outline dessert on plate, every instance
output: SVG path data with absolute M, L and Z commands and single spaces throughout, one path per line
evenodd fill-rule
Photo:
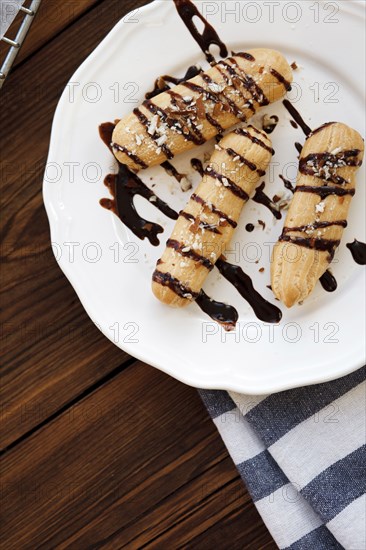
M 350 203 L 355 191 L 356 172 L 362 163 L 364 151 L 364 141 L 358 132 L 342 123 L 333 122 L 325 124 L 311 133 L 308 137 L 300 155 L 299 168 L 295 192 L 288 212 L 283 231 L 273 250 L 271 269 L 272 289 L 276 297 L 289 307 L 304 300 L 311 293 L 320 277 L 324 274 L 333 258 L 336 250 L 340 243 L 343 231 L 347 224 L 347 219 Z
M 273 153 L 271 141 L 267 134 L 253 126 L 243 129 L 237 129 L 225 136 L 216 146 L 201 182 L 192 195 L 185 208 L 180 214 L 164 252 L 153 274 L 152 290 L 159 300 L 173 307 L 183 307 L 197 298 L 207 276 L 230 243 L 244 205 L 254 190 L 260 178 L 264 176 Z
M 290 88 L 292 80 L 292 70 L 284 57 L 279 52 L 269 49 L 254 49 L 247 52 L 237 53 L 226 59 L 220 61 L 206 71 L 144 102 L 130 114 L 120 120 L 113 133 L 111 147 L 118 161 L 124 164 L 134 171 L 160 164 L 174 156 L 204 143 L 218 134 L 240 122 L 245 122 L 256 113 L 259 108 L 281 99 Z

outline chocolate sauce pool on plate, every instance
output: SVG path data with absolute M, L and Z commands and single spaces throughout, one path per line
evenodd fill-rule
M 359 264 L 360 265 L 365 265 L 366 263 L 366 244 L 355 239 L 353 243 L 349 243 L 346 245 L 347 247 L 350 251 L 355 262 Z
M 303 147 L 303 145 L 301 143 L 297 142 L 295 142 L 295 147 L 299 154 L 301 154 Z
M 337 282 L 333 274 L 328 270 L 320 277 L 320 282 L 324 290 L 328 292 L 334 292 L 337 288 Z
M 146 186 L 142 180 L 125 165 L 118 162 L 118 173 L 114 174 L 108 174 L 105 179 L 105 184 L 108 188 L 113 198 L 101 199 L 100 204 L 105 208 L 113 211 L 132 232 L 141 239 L 148 238 L 151 244 L 157 246 L 159 243 L 158 234 L 163 233 L 163 228 L 158 224 L 146 220 L 138 214 L 134 204 L 134 197 L 138 195 L 142 196 L 168 217 L 175 220 L 178 219 L 178 213 L 171 209 L 168 204 L 163 201 L 151 190 Z M 115 125 L 114 123 L 108 122 L 100 125 L 99 129 L 100 137 L 110 150 L 112 135 Z

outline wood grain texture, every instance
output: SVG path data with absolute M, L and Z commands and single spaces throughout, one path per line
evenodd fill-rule
M 37 13 L 36 18 L 29 31 L 26 39 L 16 58 L 13 68 L 31 56 L 36 51 L 61 32 L 69 25 L 78 19 L 89 9 L 102 0 L 68 0 L 61 2 L 54 0 L 43 0 Z M 14 39 L 21 23 L 24 13 L 20 12 L 6 33 L 7 37 Z M 0 41 L 0 58 L 1 60 L 9 47 L 4 43 Z M 29 0 L 26 0 L 23 5 L 28 8 L 32 2 Z M 14 9 L 10 4 L 7 9 L 12 10 Z
M 1 127 L 2 242 L 1 339 L 3 354 L 1 429 L 3 453 L 0 482 L 3 500 L 1 530 L 2 546 L 9 549 L 60 548 L 165 548 L 224 549 L 276 548 L 263 524 L 196 392 L 148 366 L 136 362 L 104 338 L 86 315 L 73 289 L 61 272 L 50 249 L 48 224 L 42 201 L 41 189 L 54 110 L 65 85 L 78 66 L 125 13 L 146 3 L 142 0 L 74 0 L 75 16 L 68 18 L 66 2 L 61 4 L 62 16 L 52 24 L 46 19 L 52 8 L 52 0 L 44 0 L 25 47 L 2 92 Z
M 141 363 L 127 369 L 71 408 L 36 434 L 20 444 L 4 457 L 2 468 L 3 499 L 5 512 L 1 529 L 4 548 L 169 548 L 211 548 L 215 542 L 221 548 L 255 548 L 269 543 L 269 537 L 261 526 L 261 521 L 242 485 L 211 420 L 205 411 L 196 391 Z
M 91 8 L 101 3 L 101 0 L 69 0 L 62 2 L 55 0 L 43 0 L 37 14 L 37 25 L 32 25 L 26 40 L 17 58 L 16 65 L 27 59 L 35 52 L 46 44 L 70 25 L 82 17 Z
M 93 326 L 58 267 L 50 248 L 49 227 L 42 200 L 42 182 L 47 156 L 52 118 L 59 98 L 67 82 L 78 66 L 123 15 L 142 2 L 128 1 L 123 4 L 106 0 L 102 7 L 98 5 L 49 43 L 28 61 L 15 70 L 4 87 L 2 94 L 4 108 L 0 111 L 0 127 L 7 130 L 1 132 L 0 145 L 2 156 L 0 171 L 2 185 L 1 258 L 3 265 L 1 298 L 3 307 L 1 323 L 4 351 L 2 389 L 3 412 L 1 418 L 1 447 L 9 445 L 100 378 L 101 378 L 129 357 L 107 341 Z M 35 410 L 34 414 L 22 414 L 22 407 Z M 42 20 L 35 20 L 34 25 L 41 25 Z M 70 350 L 73 339 L 75 344 L 72 354 Z

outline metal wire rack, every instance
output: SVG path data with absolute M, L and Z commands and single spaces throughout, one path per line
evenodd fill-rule
M 9 48 L 0 69 L 0 89 L 1 89 L 10 71 L 16 57 L 22 45 L 41 3 L 41 0 L 32 0 L 29 7 L 20 6 L 19 10 L 20 13 L 24 14 L 14 39 L 11 39 L 5 36 L 1 37 L 1 41 L 7 44 Z

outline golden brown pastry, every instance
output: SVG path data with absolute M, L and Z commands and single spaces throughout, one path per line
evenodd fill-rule
M 274 294 L 288 307 L 302 301 L 310 294 L 319 278 L 323 275 L 332 259 L 341 239 L 344 228 L 347 224 L 347 217 L 350 203 L 355 191 L 355 178 L 358 167 L 363 163 L 364 143 L 359 133 L 344 124 L 334 122 L 323 125 L 308 136 L 300 157 L 297 185 L 288 213 L 282 235 L 274 247 L 271 267 L 272 287 Z
M 247 129 L 238 129 L 227 135 L 215 146 L 215 150 L 205 171 L 204 177 L 189 201 L 185 209 L 180 214 L 162 257 L 158 262 L 153 277 L 152 289 L 156 297 L 163 302 L 174 307 L 182 307 L 197 298 L 205 279 L 229 243 L 237 225 L 242 208 L 255 188 L 259 178 L 264 175 L 273 153 L 269 136 L 250 125 Z
M 203 143 L 239 122 L 248 120 L 260 107 L 276 101 L 284 96 L 292 81 L 292 70 L 283 56 L 274 50 L 266 49 L 257 49 L 244 53 L 238 53 L 218 63 L 207 71 L 149 100 L 144 101 L 142 105 L 120 121 L 115 128 L 112 139 L 112 149 L 117 159 L 134 171 L 160 164 L 176 155 Z

